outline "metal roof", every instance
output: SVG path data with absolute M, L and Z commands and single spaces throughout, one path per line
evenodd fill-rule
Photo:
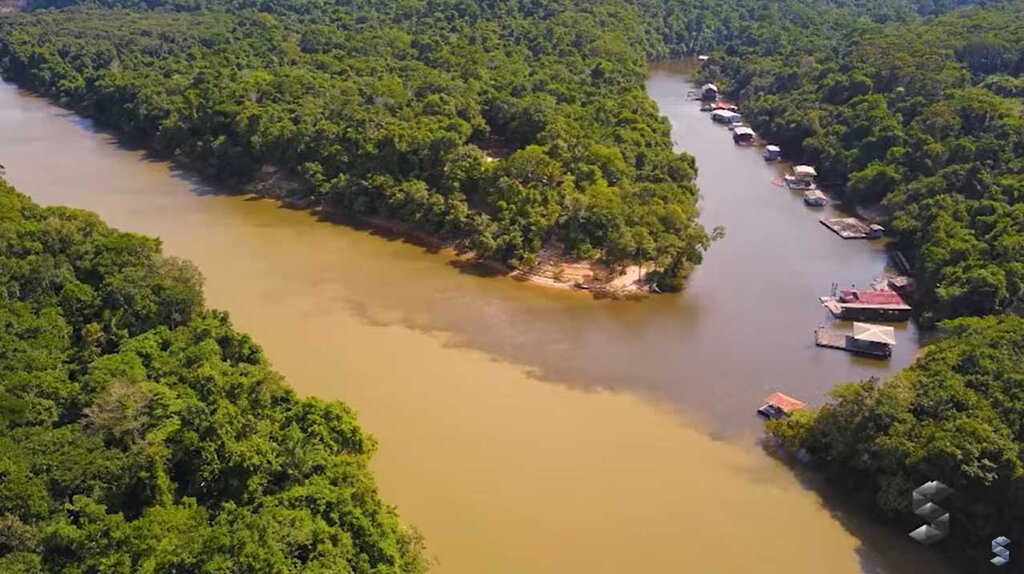
M 720 109 L 718 110 L 714 110 L 710 115 L 715 116 L 730 118 L 738 118 L 742 116 L 740 114 L 729 110 Z
M 702 91 L 713 90 L 717 92 L 718 90 L 717 86 L 716 85 L 711 83 L 706 84 L 701 87 Z
M 753 136 L 756 133 L 751 128 L 744 126 L 740 126 L 733 129 L 734 135 L 743 135 L 745 134 Z
M 765 402 L 770 405 L 773 405 L 788 413 L 798 410 L 805 407 L 805 403 L 789 396 L 779 392 L 775 392 L 765 398 Z
M 777 151 L 775 152 L 782 151 L 780 147 L 776 145 L 767 145 L 766 144 L 765 149 L 769 151 Z
M 892 345 L 896 345 L 895 332 L 894 327 L 872 324 L 855 322 L 853 325 L 854 335 L 855 339 Z
M 816 171 L 813 167 L 805 165 L 798 165 L 793 167 L 793 172 L 798 176 L 808 176 L 813 177 L 817 175 Z

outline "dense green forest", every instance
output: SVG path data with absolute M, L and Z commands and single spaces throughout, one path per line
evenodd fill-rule
M 736 37 L 721 45 L 702 75 L 716 80 L 745 107 L 745 116 L 764 137 L 781 145 L 790 157 L 816 164 L 823 183 L 838 192 L 851 204 L 873 208 L 883 219 L 911 264 L 918 286 L 915 304 L 925 325 L 948 317 L 985 315 L 1005 311 L 1024 302 L 1024 120 L 1024 3 L 1016 2 L 994 9 L 970 9 L 926 19 L 907 16 L 880 24 L 862 17 L 859 11 L 832 10 L 814 16 L 798 13 L 761 14 L 745 31 L 756 38 L 773 38 L 754 42 Z
M 1019 0 L 964 2 L 920 0 L 829 0 L 766 2 L 755 0 L 522 0 L 511 2 L 456 0 L 317 1 L 311 0 L 31 0 L 28 9 L 72 7 L 6 18 L 0 25 L 0 73 L 169 154 L 178 154 L 220 178 L 244 182 L 279 167 L 301 178 L 311 199 L 347 213 L 398 219 L 514 266 L 531 264 L 543 244 L 560 243 L 573 257 L 654 261 L 660 286 L 674 290 L 709 245 L 710 237 L 697 222 L 693 159 L 672 153 L 667 125 L 643 92 L 644 60 L 671 54 L 712 53 L 700 75 L 717 82 L 746 108 L 747 118 L 764 137 L 782 145 L 788 157 L 815 163 L 825 183 L 854 205 L 870 207 L 883 218 L 919 280 L 915 304 L 925 325 L 949 317 L 1000 312 L 1020 304 L 1024 293 L 1024 216 L 1019 205 L 1024 188 L 1024 121 L 1019 114 L 1024 93 L 1024 8 Z
M 225 313 L 204 309 L 200 274 L 190 263 L 161 255 L 158 240 L 108 229 L 96 215 L 75 209 L 38 207 L 0 180 L 0 573 L 270 572 L 422 572 L 418 538 L 401 526 L 393 510 L 380 501 L 367 464 L 375 446 L 343 404 L 298 398 L 268 366 L 257 344 L 232 328 Z
M 595 0 L 339 0 L 29 0 L 33 12 L 0 19 L 0 70 L 5 76 L 66 104 L 160 151 L 181 156 L 221 179 L 244 181 L 277 167 L 301 177 L 312 199 L 351 214 L 382 215 L 413 224 L 512 265 L 529 264 L 546 242 L 560 242 L 572 256 L 627 260 L 642 256 L 658 263 L 662 287 L 676 287 L 710 242 L 697 222 L 693 159 L 672 153 L 668 126 L 643 91 L 644 61 L 668 55 L 711 54 L 699 76 L 719 84 L 760 134 L 783 147 L 788 158 L 815 163 L 824 186 L 883 220 L 918 280 L 914 304 L 924 325 L 940 324 L 945 336 L 927 348 L 915 364 L 883 383 L 874 380 L 837 387 L 829 403 L 769 427 L 784 443 L 807 450 L 832 476 L 867 494 L 881 511 L 910 520 L 909 493 L 916 485 L 935 478 L 953 486 L 954 539 L 985 557 L 994 534 L 1024 540 L 1024 423 L 1024 321 L 1007 312 L 1024 307 L 1024 3 L 1019 0 Z M 250 505 L 215 505 L 182 476 L 152 472 L 175 486 L 125 486 L 134 497 L 168 491 L 174 512 L 195 513 L 212 540 L 237 523 L 266 535 Z M 388 533 L 379 548 L 352 542 L 372 567 L 416 569 L 414 543 L 394 525 L 394 517 L 369 495 L 369 521 Z M 78 366 L 130 351 L 142 362 L 140 380 L 157 380 L 136 340 L 150 336 L 103 327 L 103 357 L 81 356 L 84 334 L 70 328 L 69 361 Z M 217 314 L 182 320 L 180 307 L 145 304 L 146 317 L 162 317 L 157 334 L 196 337 L 196 321 L 230 332 Z M 47 525 L 71 523 L 84 512 L 61 508 L 34 522 L 24 560 L 45 559 Z M 349 517 L 318 503 L 312 518 L 351 533 Z M 78 400 L 52 409 L 61 429 L 67 415 L 91 422 L 89 406 Z M 275 511 L 291 501 L 260 466 L 260 494 L 275 500 Z M 151 324 L 155 319 L 120 318 L 112 302 L 95 325 Z M 58 280 L 49 262 L 37 271 L 38 290 Z M 67 381 L 90 382 L 88 367 L 67 368 Z M 184 344 L 151 346 L 186 356 Z M 207 347 L 227 356 L 218 334 Z M 149 516 L 122 512 L 122 521 L 137 522 Z M 70 427 L 88 436 L 96 422 Z M 118 506 L 123 493 L 102 503 Z
M 645 57 L 656 48 L 637 11 L 617 0 L 592 2 L 467 2 L 217 3 L 195 13 L 199 5 L 160 4 L 160 11 L 74 9 L 17 15 L 0 21 L 0 70 L 7 77 L 66 104 L 158 150 L 188 158 L 218 177 L 241 181 L 278 167 L 302 177 L 314 199 L 346 213 L 389 216 L 466 245 L 480 255 L 517 265 L 530 264 L 543 244 L 557 241 L 573 257 L 653 261 L 662 272 L 657 278 L 662 288 L 679 288 L 681 276 L 700 260 L 711 239 L 696 220 L 695 168 L 692 158 L 672 152 L 668 124 L 644 92 Z
M 922 523 L 910 510 L 911 491 L 926 481 L 939 480 L 957 491 L 940 504 L 951 512 L 951 537 L 967 549 L 969 560 L 964 562 L 969 571 L 988 571 L 989 541 L 1002 534 L 1015 541 L 1024 539 L 1024 363 L 1024 320 L 1011 314 L 998 317 L 962 318 L 944 324 L 948 336 L 928 347 L 914 364 L 883 383 L 875 380 L 841 385 L 832 390 L 832 400 L 818 411 L 798 412 L 790 419 L 768 423 L 771 431 L 790 446 L 806 449 L 826 468 L 830 476 L 859 491 L 872 495 L 877 507 L 896 518 L 910 531 Z
M 926 481 L 939 480 L 956 490 L 942 505 L 951 512 L 953 544 L 942 545 L 965 571 L 989 571 L 990 539 L 1002 534 L 1019 541 L 1024 533 L 1024 321 L 1009 311 L 1020 311 L 1024 297 L 1024 119 L 1024 2 L 963 3 L 887 2 L 758 3 L 736 0 L 735 21 L 719 34 L 700 78 L 714 81 L 744 108 L 744 116 L 764 138 L 780 144 L 790 158 L 814 163 L 824 184 L 850 204 L 882 217 L 918 280 L 914 304 L 924 325 L 939 323 L 941 338 L 926 347 L 914 364 L 883 382 L 875 379 L 835 387 L 827 404 L 769 424 L 772 435 L 791 448 L 804 449 L 827 476 L 910 531 L 922 524 L 910 507 L 912 490 Z M 659 30 L 667 39 L 679 34 L 684 18 Z

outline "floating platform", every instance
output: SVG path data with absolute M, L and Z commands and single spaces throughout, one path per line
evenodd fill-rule
M 824 218 L 820 220 L 822 224 L 844 239 L 876 239 L 881 237 L 884 232 L 884 228 L 876 224 L 868 224 L 856 218 L 849 217 L 847 218 Z
M 861 323 L 854 323 L 854 334 L 852 335 L 820 326 L 815 331 L 815 344 L 820 347 L 831 348 L 873 358 L 886 359 L 891 358 L 892 348 L 895 343 L 893 328 Z

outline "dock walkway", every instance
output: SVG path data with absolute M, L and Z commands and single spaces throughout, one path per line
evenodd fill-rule
M 826 218 L 820 219 L 821 223 L 828 228 L 844 239 L 872 239 L 880 237 L 882 232 L 881 227 L 874 225 L 870 225 L 856 218 L 849 217 L 847 218 Z

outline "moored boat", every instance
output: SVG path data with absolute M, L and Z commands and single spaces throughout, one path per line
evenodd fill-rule
M 824 193 L 819 188 L 811 188 L 804 191 L 803 200 L 805 205 L 813 207 L 822 207 L 828 205 L 828 200 Z

